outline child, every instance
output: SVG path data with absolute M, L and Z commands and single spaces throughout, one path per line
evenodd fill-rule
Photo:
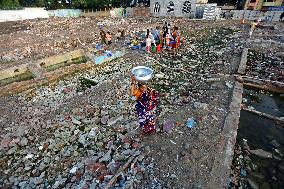
M 113 44 L 112 43 L 112 36 L 109 30 L 106 35 L 107 43 L 109 45 Z
M 106 44 L 106 34 L 102 29 L 100 30 L 101 42 L 102 44 Z
M 169 33 L 167 33 L 165 39 L 166 43 L 166 47 L 170 47 L 170 41 L 171 37 Z
M 252 34 L 256 27 L 257 23 L 257 21 L 255 21 L 251 23 L 251 28 L 249 34 L 249 38 L 251 38 Z
M 137 36 L 133 41 L 132 39 L 132 45 L 135 46 L 139 45 L 139 40 Z
M 175 25 L 174 30 L 172 34 L 173 40 L 172 47 L 173 49 L 177 48 L 178 44 L 177 46 L 178 35 L 179 36 L 178 30 L 178 26 L 177 28 Z
M 150 52 L 151 47 L 151 43 L 152 41 L 150 37 L 148 36 L 146 39 L 146 51 L 149 52 Z

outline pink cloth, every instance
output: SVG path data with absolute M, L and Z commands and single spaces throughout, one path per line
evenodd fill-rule
M 148 38 L 146 40 L 146 45 L 147 47 L 151 47 L 151 40 L 152 39 Z

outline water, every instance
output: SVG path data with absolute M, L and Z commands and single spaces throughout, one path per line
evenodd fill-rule
M 237 142 L 236 147 L 241 146 L 242 155 L 244 160 L 237 160 L 243 164 L 243 169 L 247 172 L 246 176 L 240 178 L 243 188 L 259 188 L 283 189 L 284 187 L 284 127 L 281 127 L 281 123 L 250 113 L 243 111 L 241 111 L 240 121 L 238 131 Z M 245 88 L 244 91 L 245 105 L 254 107 L 258 111 L 263 112 L 278 117 L 284 117 L 284 96 L 277 94 L 270 93 L 249 88 Z M 251 150 L 261 149 L 272 154 L 272 158 L 263 158 L 257 155 L 247 153 L 245 149 L 243 139 L 246 139 L 248 145 Z M 236 159 L 243 159 L 235 153 L 233 165 L 236 161 Z
M 284 96 L 279 94 L 272 93 L 261 90 L 257 90 L 250 88 L 245 88 L 244 90 L 243 99 L 244 97 L 247 101 L 248 102 L 244 102 L 247 106 L 251 106 L 256 110 L 260 112 L 266 113 L 276 117 L 284 117 Z

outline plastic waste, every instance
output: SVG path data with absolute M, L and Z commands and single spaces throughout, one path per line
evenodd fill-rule
M 154 54 L 156 51 L 156 46 L 152 46 L 151 50 Z
M 110 51 L 105 51 L 107 57 L 109 57 L 113 56 L 113 53 Z
M 188 119 L 186 124 L 188 128 L 192 128 L 196 126 L 197 124 L 194 118 L 190 118 Z
M 240 170 L 240 175 L 241 177 L 245 177 L 246 175 L 246 171 L 243 169 Z
M 105 60 L 105 56 L 97 56 L 99 57 L 95 57 L 95 63 L 98 64 L 104 63 L 102 62 Z
M 102 49 L 102 45 L 98 44 L 96 44 L 96 48 L 97 50 L 101 50 Z
M 174 122 L 171 120 L 166 120 L 163 125 L 163 132 L 170 133 L 171 131 L 174 127 Z

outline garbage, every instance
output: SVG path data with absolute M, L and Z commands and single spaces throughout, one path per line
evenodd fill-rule
M 170 140 L 171 143 L 175 144 L 177 143 L 172 140 Z
M 96 44 L 96 49 L 98 50 L 100 50 L 104 47 L 102 45 L 98 44 Z
M 186 124 L 188 128 L 192 128 L 196 126 L 197 124 L 194 118 L 189 118 L 186 123 Z
M 240 172 L 240 176 L 242 177 L 246 177 L 246 171 L 243 169 L 241 169 Z
M 228 82 L 226 82 L 226 86 L 229 88 L 233 88 L 233 85 Z
M 272 56 L 268 55 L 270 54 L 266 54 L 255 52 L 257 51 L 250 50 L 248 54 L 246 70 L 246 75 L 254 77 L 261 79 L 269 80 L 273 81 L 284 82 L 283 71 L 283 59 L 282 61 L 280 57 Z
M 174 127 L 174 122 L 171 120 L 165 120 L 163 126 L 163 132 L 170 133 Z
M 118 19 L 98 18 L 94 19 L 86 18 L 55 19 L 23 21 L 29 28 L 29 34 L 19 31 L 8 35 L 14 42 L 1 43 L 10 46 L 1 48 L 0 56 L 7 60 L 16 64 L 23 62 L 35 61 L 39 58 L 57 54 L 63 54 L 74 49 L 82 49 L 91 53 L 96 49 L 92 59 L 95 63 L 90 69 L 75 74 L 52 84 L 47 83 L 43 86 L 12 97 L 3 98 L 5 107 L 0 109 L 3 114 L 0 119 L 4 126 L 1 136 L 1 161 L 5 162 L 8 155 L 11 159 L 10 164 L 2 164 L 3 176 L 1 175 L 0 182 L 20 188 L 34 188 L 34 178 L 31 174 L 38 178 L 45 170 L 43 186 L 37 183 L 38 188 L 62 187 L 71 188 L 103 188 L 113 179 L 112 175 L 119 173 L 111 187 L 138 188 L 163 188 L 191 188 L 195 186 L 207 188 L 202 183 L 207 183 L 210 176 L 208 169 L 212 164 L 216 154 L 212 147 L 219 138 L 223 119 L 227 112 L 231 89 L 223 86 L 218 74 L 232 74 L 232 65 L 238 64 L 230 59 L 238 53 L 243 45 L 241 40 L 232 38 L 235 29 L 229 29 L 221 23 L 209 23 L 199 22 L 189 23 L 187 18 L 166 18 L 174 25 L 181 26 L 180 30 L 184 32 L 182 47 L 176 51 L 162 49 L 158 44 L 155 52 L 146 54 L 141 50 L 134 51 L 128 48 L 127 41 L 131 41 L 137 32 L 148 27 L 152 28 L 160 22 L 162 18 L 126 18 L 124 22 Z M 135 102 L 130 101 L 129 91 L 130 79 L 129 71 L 136 65 L 144 65 L 155 69 L 155 75 L 148 85 L 162 93 L 157 110 L 157 123 L 159 127 L 165 121 L 162 130 L 172 135 L 158 135 L 150 136 L 145 140 L 141 139 L 139 133 L 139 124 L 132 106 Z M 99 45 L 98 33 L 94 27 L 97 22 L 102 22 L 105 29 L 109 29 L 114 33 L 120 28 L 125 28 L 125 40 L 117 40 L 110 49 Z M 26 154 L 40 152 L 41 157 L 24 160 L 25 158 L 17 158 L 19 153 L 25 157 Z M 177 120 L 185 120 L 184 115 L 193 116 L 186 122 L 187 128 L 197 128 L 193 130 L 178 126 L 183 123 L 175 124 Z M 192 174 L 180 175 L 178 163 L 183 163 L 184 171 L 191 170 Z M 8 137 L 20 137 L 19 145 L 9 146 L 11 141 Z M 119 171 L 128 160 L 135 153 L 139 158 L 134 157 L 122 172 Z M 171 155 L 175 158 L 158 158 L 162 155 Z M 227 82 L 232 83 L 233 79 L 229 76 Z M 188 153 L 182 153 L 184 145 Z M 27 165 L 32 161 L 37 165 Z M 13 172 L 9 166 L 13 162 Z M 168 121 L 164 118 L 170 118 L 174 122 Z M 172 182 L 176 178 L 180 182 Z M 123 48 L 127 49 L 124 57 L 124 53 Z M 0 66 L 10 66 L 5 63 Z M 161 175 L 155 175 L 158 170 Z M 108 61 L 113 62 L 103 64 Z
M 30 159 L 34 157 L 34 155 L 33 154 L 29 154 L 25 156 L 26 159 Z
M 96 128 L 92 128 L 90 132 L 89 131 L 89 136 L 94 137 L 96 136 L 97 132 L 96 133 Z
M 72 174 L 76 173 L 77 169 L 77 167 L 74 167 L 68 172 Z

